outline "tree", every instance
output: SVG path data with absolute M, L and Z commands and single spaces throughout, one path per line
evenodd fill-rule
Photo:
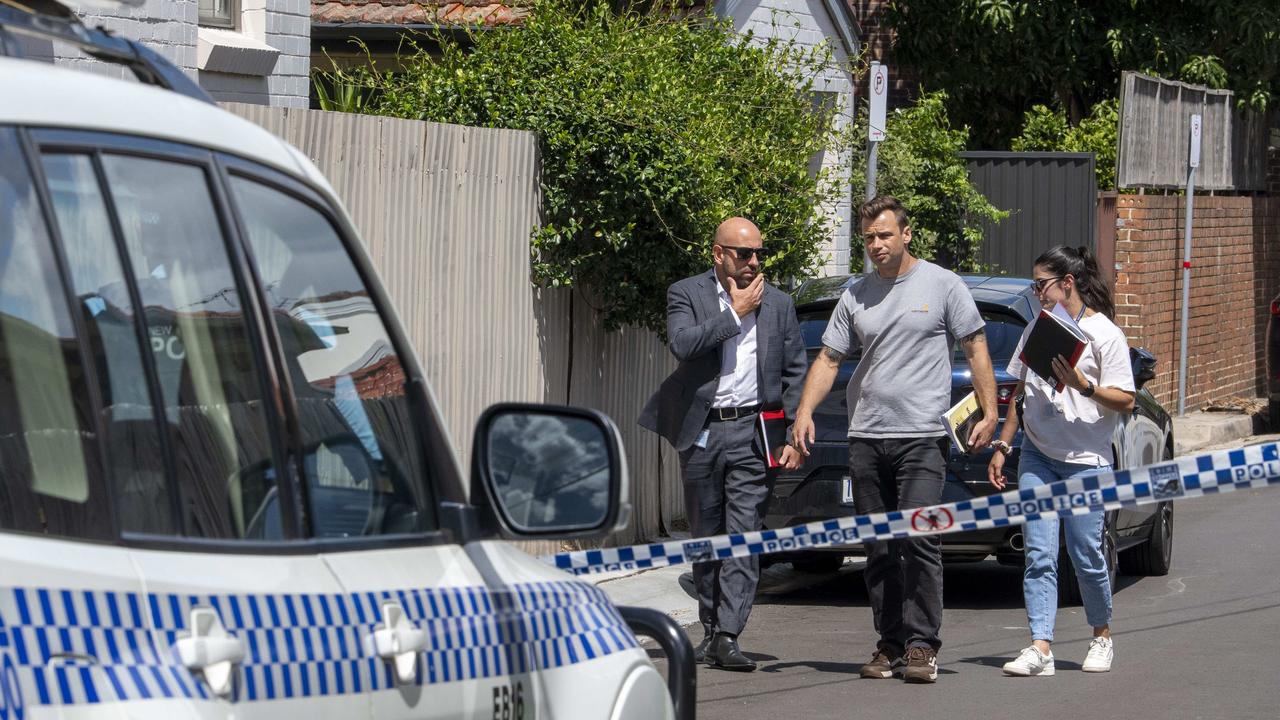
M 911 248 L 913 255 L 934 261 L 955 271 L 981 271 L 979 252 L 983 239 L 980 221 L 998 222 L 1009 214 L 995 208 L 970 181 L 966 164 L 959 154 L 965 148 L 969 138 L 969 128 L 952 126 L 948 116 L 948 95 L 942 91 L 922 95 L 913 106 L 897 109 L 887 117 L 886 140 L 882 143 L 877 166 L 877 193 L 896 196 L 910 210 L 913 234 Z M 866 157 L 861 155 L 855 173 L 855 188 L 860 197 L 864 194 Z M 865 112 L 859 116 L 859 128 L 865 138 L 867 119 Z M 853 253 L 853 267 L 861 268 L 861 253 Z
M 1280 94 L 1280 2 L 1273 0 L 900 0 L 891 1 L 886 18 L 897 34 L 895 49 L 897 61 L 916 70 L 927 87 L 946 88 L 952 96 L 951 114 L 954 121 L 971 126 L 979 145 L 1004 148 L 1018 132 L 1024 112 L 1038 104 L 1062 109 L 1072 126 L 1080 123 L 1097 103 L 1117 97 L 1121 70 L 1130 70 L 1233 90 L 1243 105 L 1259 111 L 1274 107 Z
M 844 144 L 833 123 L 834 111 L 810 100 L 813 78 L 831 60 L 829 53 L 775 41 L 756 44 L 722 22 L 669 12 L 620 10 L 609 0 L 539 0 L 527 24 L 515 31 L 472 32 L 467 49 L 441 37 L 442 55 L 404 55 L 395 74 L 364 70 L 338 78 L 339 83 L 363 85 L 370 103 L 366 112 L 440 122 L 535 131 L 541 142 L 543 223 L 531 238 L 533 280 L 542 286 L 583 287 L 602 313 L 607 328 L 636 324 L 662 332 L 665 326 L 665 292 L 668 284 L 711 267 L 710 240 L 718 223 L 730 215 L 743 215 L 758 223 L 768 244 L 779 251 L 764 267 L 770 278 L 808 275 L 819 262 L 819 249 L 831 231 L 825 208 L 832 204 L 837 189 L 830 175 L 810 173 L 810 159 L 818 152 Z
M 1095 104 L 1089 115 L 1073 127 L 1062 111 L 1038 104 L 1025 113 L 1022 134 L 1012 140 L 1012 151 L 1048 151 L 1091 152 L 1095 154 L 1095 170 L 1097 187 L 1101 190 L 1116 189 L 1116 164 L 1118 145 L 1118 100 L 1110 99 Z

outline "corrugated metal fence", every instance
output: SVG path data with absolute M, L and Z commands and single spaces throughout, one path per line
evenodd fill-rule
M 1097 195 L 1094 153 L 973 151 L 960 153 L 966 162 L 972 182 L 997 208 L 1010 211 L 1009 217 L 1000 223 L 983 223 L 984 241 L 980 258 L 996 272 L 1020 275 L 1030 274 L 1033 260 L 1050 247 L 1062 245 L 1095 247 L 1095 234 Z
M 470 441 L 476 419 L 486 406 L 501 401 L 566 403 L 605 411 L 619 427 L 628 451 L 634 516 L 629 530 L 605 544 L 625 543 L 652 538 L 684 515 L 675 453 L 634 422 L 645 399 L 675 365 L 670 355 L 652 332 L 633 330 L 606 334 L 583 297 L 567 291 L 539 291 L 530 284 L 529 236 L 539 220 L 538 143 L 533 133 L 477 128 L 313 110 L 226 103 L 225 107 L 286 139 L 314 161 L 346 204 L 434 389 L 465 472 L 469 467 Z M 541 553 L 559 550 L 559 542 L 524 544 L 529 551 Z
M 1184 188 L 1188 172 L 1190 115 L 1202 115 L 1201 160 L 1196 179 L 1196 189 L 1212 190 L 1260 191 L 1266 189 L 1267 124 L 1265 115 L 1239 109 L 1231 92 L 1162 79 L 1126 71 L 1122 75 L 1117 180 L 1119 187 Z

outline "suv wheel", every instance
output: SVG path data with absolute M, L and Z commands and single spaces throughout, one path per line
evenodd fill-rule
M 1149 576 L 1163 576 L 1168 574 L 1171 564 L 1173 521 L 1173 505 L 1169 502 L 1159 503 L 1152 520 L 1149 538 L 1146 542 L 1123 553 L 1121 559 L 1126 574 Z
M 1169 502 L 1158 503 L 1152 521 L 1147 541 L 1122 553 L 1120 557 L 1123 571 L 1127 574 L 1146 576 L 1163 576 L 1169 573 L 1171 565 L 1173 522 L 1173 504 Z M 1172 459 L 1173 455 L 1172 451 L 1166 447 L 1162 460 L 1167 461 Z

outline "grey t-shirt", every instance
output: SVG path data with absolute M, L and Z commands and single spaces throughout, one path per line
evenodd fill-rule
M 958 275 L 922 259 L 907 273 L 889 281 L 873 272 L 853 284 L 840 299 L 823 336 L 823 345 L 850 356 L 861 346 L 863 354 L 847 387 L 850 437 L 892 438 L 946 435 L 939 417 L 950 407 L 951 385 L 951 354 L 956 339 L 983 329 L 985 324 L 968 289 Z

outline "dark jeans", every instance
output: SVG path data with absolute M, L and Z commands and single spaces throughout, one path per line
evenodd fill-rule
M 941 543 L 937 535 L 866 543 L 867 563 L 864 575 L 881 646 L 895 654 L 916 646 L 939 649 L 943 594 Z M 917 508 L 940 503 L 945 479 L 946 438 L 918 437 L 886 439 L 849 438 L 849 465 L 856 511 L 859 515 Z

